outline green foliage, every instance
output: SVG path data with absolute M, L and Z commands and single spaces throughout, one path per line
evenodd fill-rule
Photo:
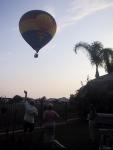
M 107 73 L 112 73 L 113 71 L 113 49 L 109 48 L 106 48 L 101 51 L 101 55 L 105 69 L 105 71 L 109 72 Z
M 88 82 L 87 85 L 79 89 L 77 96 L 75 98 L 76 104 L 80 113 L 80 114 L 85 116 L 85 113 L 86 115 L 89 111 L 89 108 L 90 104 L 94 104 L 95 108 L 96 108 L 97 112 L 112 113 L 113 113 L 113 73 L 111 74 L 109 74 L 99 78 L 100 79 L 95 79 Z
M 84 48 L 88 53 L 88 57 L 92 65 L 96 65 L 96 72 L 95 77 L 98 78 L 99 76 L 98 67 L 100 66 L 105 68 L 105 72 L 106 71 L 109 73 L 113 72 L 113 50 L 110 48 L 104 48 L 101 42 L 97 41 L 92 42 L 94 43 L 89 44 L 84 42 L 80 42 L 76 44 L 74 49 L 75 53 L 77 53 L 77 49 L 82 48 Z

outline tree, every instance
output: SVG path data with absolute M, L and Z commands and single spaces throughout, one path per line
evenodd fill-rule
M 107 70 L 108 74 L 112 73 L 113 71 L 113 49 L 109 48 L 104 48 L 101 52 L 101 56 L 104 64 L 105 70 L 106 72 Z
M 102 46 L 101 42 L 96 41 L 94 42 L 90 44 L 89 44 L 85 42 L 80 42 L 76 44 L 74 49 L 75 53 L 77 53 L 77 49 L 80 48 L 85 48 L 83 49 L 87 50 L 89 58 L 90 61 L 92 65 L 96 65 L 96 72 L 95 77 L 98 78 L 99 77 L 99 73 L 98 68 L 100 66 L 102 66 L 102 59 L 100 53 L 103 48 L 103 44 Z

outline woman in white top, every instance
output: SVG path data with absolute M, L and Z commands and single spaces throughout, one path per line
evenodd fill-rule
M 38 111 L 36 107 L 35 106 L 33 101 L 28 101 L 27 98 L 27 91 L 24 91 L 25 95 L 25 101 L 24 105 L 25 107 L 24 122 L 24 132 L 26 132 L 28 130 L 30 132 L 34 130 L 35 118 L 35 116 L 38 116 Z

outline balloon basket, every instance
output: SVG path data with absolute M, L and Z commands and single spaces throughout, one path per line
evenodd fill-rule
M 35 53 L 34 56 L 34 58 L 38 58 L 38 53 Z

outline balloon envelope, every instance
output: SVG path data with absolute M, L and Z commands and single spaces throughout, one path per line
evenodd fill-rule
M 38 51 L 50 41 L 53 37 L 56 31 L 56 22 L 54 18 L 48 13 L 44 11 L 40 10 L 32 10 L 24 14 L 21 18 L 19 22 L 19 26 L 20 32 L 25 41 L 38 53 Z

